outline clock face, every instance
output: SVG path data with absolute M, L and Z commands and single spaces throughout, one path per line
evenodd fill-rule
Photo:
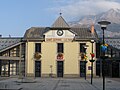
M 62 36 L 63 34 L 63 30 L 58 30 L 57 33 L 58 36 Z

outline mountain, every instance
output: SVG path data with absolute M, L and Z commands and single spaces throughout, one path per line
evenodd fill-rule
M 96 21 L 107 20 L 113 23 L 120 24 L 120 10 L 118 9 L 114 10 L 116 9 L 110 9 L 109 11 L 96 15 Z
M 90 15 L 81 17 L 79 20 L 75 21 L 73 21 L 69 22 L 70 26 L 71 26 L 75 27 L 74 26 L 79 27 L 83 26 L 81 27 L 90 27 L 91 24 L 94 24 L 95 26 L 95 28 L 99 36 L 101 36 L 101 32 L 102 33 L 99 25 L 98 24 L 99 21 L 104 20 L 110 21 L 111 23 L 112 24 L 108 25 L 106 33 L 105 31 L 106 36 L 111 37 L 120 37 L 120 9 L 111 9 L 105 12 L 99 13 L 101 14 L 94 15 Z

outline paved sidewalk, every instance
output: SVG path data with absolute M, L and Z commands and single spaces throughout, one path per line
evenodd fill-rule
M 15 78 L 11 78 L 9 79 L 0 81 L 0 89 L 2 86 L 3 88 L 5 84 L 6 86 L 4 87 L 11 89 L 11 90 L 16 88 L 16 90 L 102 90 L 102 78 L 93 78 L 93 85 L 90 84 L 90 78 L 87 78 L 87 80 L 84 80 L 84 78 L 71 78 L 73 79 L 67 78 L 39 78 L 31 79 L 23 80 L 23 81 L 19 79 Z M 104 90 L 120 90 L 120 82 L 118 81 L 114 81 L 113 79 L 107 78 L 106 81 L 106 87 L 105 87 L 106 89 Z
M 11 77 L 0 77 L 0 81 L 3 80 L 9 79 Z

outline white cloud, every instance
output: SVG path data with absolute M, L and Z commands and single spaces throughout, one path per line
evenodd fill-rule
M 56 12 L 60 11 L 61 8 L 63 15 L 64 16 L 67 18 L 71 18 L 78 17 L 85 15 L 91 15 L 106 11 L 112 8 L 116 8 L 120 9 L 120 2 L 119 2 L 116 0 L 69 0 L 69 2 L 65 0 L 54 0 L 57 1 L 62 1 L 61 3 L 59 2 L 59 6 L 57 7 L 52 8 L 52 10 L 56 11 L 54 12 L 58 11 Z

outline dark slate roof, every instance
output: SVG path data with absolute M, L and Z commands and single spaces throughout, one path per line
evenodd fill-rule
M 49 30 L 49 28 L 45 27 L 47 28 L 43 27 L 31 27 L 31 28 L 27 30 L 24 36 L 25 39 L 29 38 L 30 39 L 43 39 L 43 34 Z
M 91 32 L 89 28 L 71 28 L 71 30 L 77 33 L 77 36 L 74 38 L 79 39 L 96 39 L 97 38 L 97 34 L 96 31 L 93 35 Z
M 44 39 L 44 33 L 46 33 L 48 31 L 54 29 L 52 30 L 56 30 L 59 28 L 55 27 L 53 28 L 51 27 L 33 27 L 29 29 L 28 29 L 25 34 L 24 37 L 26 39 Z M 75 39 L 97 39 L 98 37 L 97 38 L 97 34 L 96 31 L 93 35 L 91 32 L 89 28 L 78 28 L 72 27 L 68 29 L 69 28 L 64 28 L 63 26 L 63 30 L 66 30 L 64 29 L 68 30 L 76 35 Z
M 6 48 L 16 44 L 20 42 L 21 40 L 21 38 L 0 38 L 0 51 Z
M 69 26 L 62 16 L 59 16 L 55 22 L 53 23 L 52 27 L 62 27 L 69 28 Z

